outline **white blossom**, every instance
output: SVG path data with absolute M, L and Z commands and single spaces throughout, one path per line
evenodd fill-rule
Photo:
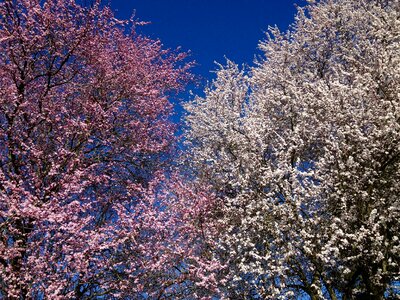
M 400 224 L 400 24 L 400 3 L 396 0 L 323 0 L 298 10 L 295 22 L 290 31 L 283 33 L 276 28 L 270 28 L 270 37 L 259 45 L 266 56 L 247 73 L 230 61 L 218 71 L 213 86 L 205 90 L 205 97 L 198 97 L 186 106 L 187 142 L 191 147 L 191 154 L 188 160 L 198 176 L 218 192 L 222 200 L 224 213 L 221 220 L 226 226 L 220 241 L 229 269 L 227 292 L 231 297 L 261 297 L 267 299 L 291 299 L 306 294 L 312 299 L 350 299 L 361 297 L 376 299 L 399 296 L 400 250 L 398 235 Z

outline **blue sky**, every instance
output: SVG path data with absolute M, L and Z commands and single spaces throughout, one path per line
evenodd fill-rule
M 252 65 L 255 55 L 260 55 L 257 49 L 258 41 L 265 38 L 265 33 L 269 25 L 276 25 L 282 30 L 286 30 L 289 24 L 293 22 L 296 10 L 295 5 L 305 6 L 305 0 L 108 0 L 116 13 L 117 17 L 125 19 L 130 17 L 135 10 L 136 19 L 152 22 L 150 24 L 139 28 L 139 32 L 153 38 L 159 38 L 166 48 L 182 47 L 182 51 L 191 51 L 191 59 L 196 61 L 197 66 L 191 71 L 200 78 L 200 88 L 194 91 L 200 94 L 206 82 L 211 80 L 215 75 L 211 71 L 216 69 L 215 61 L 222 63 L 226 62 L 224 56 L 238 63 Z M 181 98 L 190 98 L 188 93 L 182 93 Z M 178 106 L 178 120 L 181 113 Z

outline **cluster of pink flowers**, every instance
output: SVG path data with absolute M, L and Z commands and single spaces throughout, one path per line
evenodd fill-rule
M 191 64 L 184 62 L 186 55 L 163 50 L 159 42 L 137 35 L 133 24 L 115 19 L 110 9 L 97 3 L 85 8 L 70 0 L 22 0 L 0 2 L 0 281 L 0 298 L 19 299 L 59 299 L 108 297 L 159 298 L 192 290 L 202 295 L 216 288 L 215 280 L 207 279 L 218 266 L 206 252 L 212 247 L 211 238 L 215 231 L 204 210 L 214 205 L 212 194 L 204 192 L 196 194 L 176 176 L 165 177 L 175 148 L 174 125 L 170 120 L 172 106 L 168 99 L 168 94 L 180 90 L 191 76 L 188 72 Z

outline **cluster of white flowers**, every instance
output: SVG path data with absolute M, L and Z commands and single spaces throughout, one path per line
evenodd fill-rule
M 259 44 L 266 57 L 247 73 L 230 61 L 217 72 L 217 78 L 211 87 L 205 90 L 205 97 L 198 97 L 186 105 L 187 142 L 191 145 L 190 163 L 200 179 L 212 186 L 222 199 L 224 213 L 221 220 L 226 230 L 220 237 L 221 256 L 229 266 L 226 292 L 233 298 L 240 296 L 271 299 L 288 299 L 306 295 L 313 299 L 351 299 L 361 297 L 376 299 L 400 297 L 400 245 L 399 241 L 400 209 L 400 2 L 396 0 L 322 0 L 299 10 L 294 24 L 288 32 L 282 33 L 276 28 L 270 28 L 271 37 Z

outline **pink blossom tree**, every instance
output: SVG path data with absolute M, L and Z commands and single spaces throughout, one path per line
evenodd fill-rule
M 170 185 L 164 175 L 174 148 L 174 126 L 170 120 L 172 106 L 168 99 L 171 92 L 180 90 L 190 77 L 187 72 L 190 64 L 184 63 L 185 54 L 163 50 L 160 43 L 135 34 L 135 26 L 116 19 L 108 7 L 102 7 L 97 1 L 89 7 L 82 7 L 72 0 L 4 0 L 0 5 L 0 298 L 15 299 L 90 299 L 98 297 L 121 298 L 163 298 L 169 295 L 184 295 L 190 291 L 202 297 L 216 286 L 211 274 L 218 266 L 209 253 L 212 246 L 211 237 L 218 228 L 207 222 L 208 214 L 204 209 L 214 206 L 213 195 L 183 186 L 176 177 Z

